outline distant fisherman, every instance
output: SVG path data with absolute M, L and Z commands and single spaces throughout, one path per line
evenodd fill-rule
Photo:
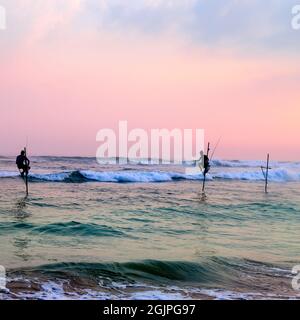
M 204 155 L 204 153 L 202 150 L 200 153 L 199 165 L 200 170 L 204 173 L 202 174 L 205 175 L 209 172 L 210 168 L 210 164 L 208 155 Z
M 210 169 L 210 164 L 208 155 L 204 155 L 204 170 L 203 174 L 206 175 Z
M 16 160 L 16 164 L 20 172 L 22 177 L 24 177 L 24 173 L 26 175 L 28 175 L 30 168 L 30 160 L 28 159 L 24 150 L 22 150 L 19 156 L 17 156 Z

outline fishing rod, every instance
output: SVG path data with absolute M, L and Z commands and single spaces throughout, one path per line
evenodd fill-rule
M 210 161 L 212 161 L 214 155 L 216 150 L 217 150 L 217 146 L 218 147 L 220 142 L 222 138 L 221 136 L 220 136 L 213 150 L 212 154 L 210 158 Z
M 210 147 L 210 143 L 209 141 L 207 149 L 207 154 L 206 152 L 207 157 L 209 157 Z

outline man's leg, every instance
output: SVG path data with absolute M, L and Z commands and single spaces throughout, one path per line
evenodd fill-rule
M 28 166 L 24 166 L 24 167 L 23 171 L 25 176 L 28 176 L 29 169 Z
M 28 166 L 24 165 L 22 168 L 22 170 L 21 175 L 23 179 L 25 175 L 26 177 L 28 174 Z

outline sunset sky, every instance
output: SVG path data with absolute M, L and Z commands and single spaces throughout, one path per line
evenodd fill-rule
M 154 129 L 158 128 L 205 129 L 205 138 L 213 143 L 223 136 L 215 157 L 231 159 L 264 159 L 267 152 L 271 153 L 271 158 L 279 160 L 300 160 L 300 32 L 291 28 L 292 8 L 299 1 L 281 0 L 96 0 L 0 0 L 0 4 L 6 9 L 7 30 L 0 30 L 0 105 L 1 111 L 0 142 L 0 155 L 15 155 L 25 145 L 27 136 L 30 153 L 36 155 L 69 155 L 94 156 L 99 145 L 96 141 L 96 134 L 100 128 L 116 128 L 120 120 L 127 120 L 130 128 Z

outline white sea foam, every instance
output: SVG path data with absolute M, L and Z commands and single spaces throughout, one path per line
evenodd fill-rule
M 19 176 L 20 174 L 16 172 L 6 171 L 0 171 L 0 178 L 11 178 Z
M 182 179 L 189 180 L 193 180 L 202 179 L 202 174 L 196 175 L 187 175 L 180 173 L 173 172 L 151 171 L 126 171 L 106 172 L 84 171 L 79 171 L 86 179 L 103 182 L 165 182 Z
M 100 285 L 99 290 L 95 289 L 81 289 L 77 292 L 68 290 L 67 293 L 64 289 L 64 284 L 66 281 L 47 281 L 41 284 L 41 289 L 38 291 L 32 291 L 26 290 L 13 293 L 9 290 L 0 292 L 0 300 L 22 299 L 57 300 L 140 300 L 179 300 L 202 299 L 211 298 L 215 300 L 242 300 L 261 299 L 265 300 L 270 299 L 299 299 L 300 295 L 289 296 L 255 292 L 236 292 L 228 290 L 187 287 L 182 288 L 175 286 L 168 286 L 164 287 L 156 286 L 148 286 L 144 284 L 127 284 L 130 290 L 126 290 L 127 286 L 123 284 L 122 286 L 117 284 L 109 289 L 103 290 Z M 25 279 L 21 278 L 23 282 Z M 13 281 L 11 278 L 9 281 Z
M 62 182 L 71 176 L 71 172 L 60 172 L 62 173 L 58 173 L 40 174 L 29 174 L 29 177 L 32 178 L 39 180 L 47 181 L 51 182 Z
M 212 166 L 217 167 L 239 168 L 257 168 L 262 166 L 266 166 L 266 161 L 258 160 L 222 160 L 216 159 L 211 161 Z M 298 162 L 289 162 L 271 161 L 269 166 L 276 168 L 300 168 L 300 163 Z
M 203 175 L 197 168 L 194 172 L 187 170 L 188 174 L 171 171 L 146 171 L 132 170 L 110 171 L 95 171 L 89 170 L 49 173 L 33 173 L 28 175 L 30 179 L 38 180 L 48 182 L 67 182 L 84 180 L 87 181 L 108 182 L 119 183 L 151 183 L 168 182 L 182 180 L 203 180 Z M 260 181 L 264 180 L 264 175 L 260 169 L 239 168 L 224 170 L 213 168 L 207 176 L 207 180 L 221 179 L 228 180 Z M 300 170 L 293 168 L 274 168 L 269 171 L 269 181 L 278 182 L 293 182 L 300 181 Z M 15 172 L 5 171 L 0 171 L 0 178 L 14 178 L 19 176 L 19 174 Z
M 260 181 L 265 179 L 263 174 L 261 170 L 257 170 L 259 171 L 252 171 L 230 172 L 222 172 L 214 174 L 213 177 L 214 178 L 222 179 L 237 180 Z M 275 169 L 269 171 L 269 180 L 275 182 L 283 182 L 296 181 L 300 181 L 300 173 L 291 170 L 285 169 Z

